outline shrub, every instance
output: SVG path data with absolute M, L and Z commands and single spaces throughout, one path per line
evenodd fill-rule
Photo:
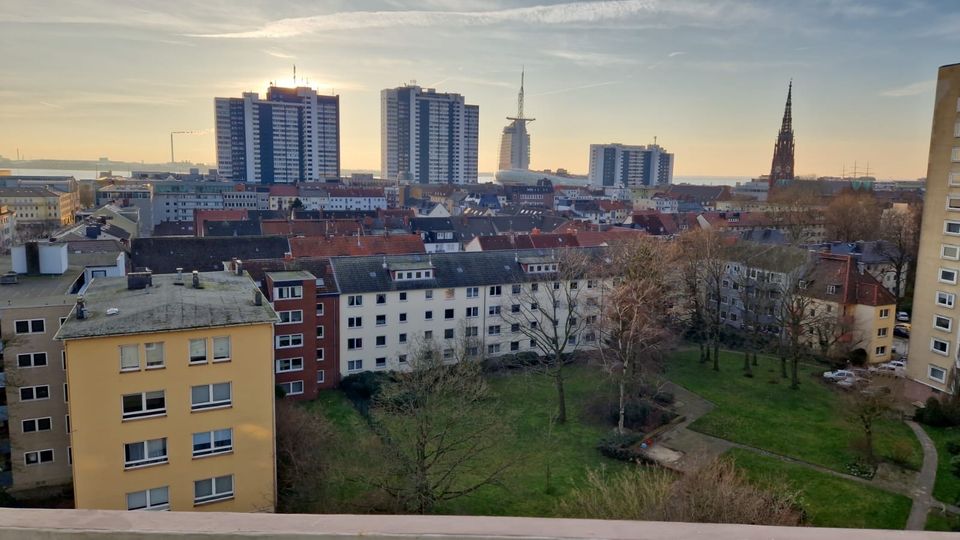
M 925 407 L 918 409 L 915 415 L 915 419 L 919 422 L 936 427 L 948 427 L 960 425 L 960 404 L 956 403 L 944 403 L 935 397 L 931 397 L 926 400 Z
M 641 435 L 629 433 L 623 434 L 613 433 L 602 438 L 598 444 L 597 447 L 601 454 L 609 458 L 629 462 L 638 460 L 640 456 L 630 448 L 635 444 L 641 440 Z
M 946 446 L 948 453 L 955 455 L 960 454 L 960 439 L 953 440 L 947 441 Z
M 960 477 L 960 456 L 952 456 L 950 459 L 950 468 L 953 474 Z
M 913 446 L 909 441 L 898 439 L 893 442 L 890 450 L 889 461 L 901 467 L 911 469 L 916 468 L 912 461 L 914 450 Z
M 539 357 L 535 352 L 524 351 L 516 354 L 485 358 L 483 361 L 483 369 L 487 372 L 495 372 L 518 369 L 523 369 L 535 365 L 539 362 Z
M 653 396 L 653 400 L 658 404 L 664 406 L 672 404 L 675 402 L 675 397 L 673 393 L 665 391 L 662 391 L 657 393 Z
M 361 414 L 365 416 L 369 413 L 369 407 L 371 402 L 380 392 L 383 382 L 390 376 L 384 372 L 371 372 L 368 371 L 349 375 L 341 380 L 340 384 L 340 388 Z

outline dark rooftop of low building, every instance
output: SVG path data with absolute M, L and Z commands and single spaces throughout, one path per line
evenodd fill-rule
M 196 238 L 166 237 L 140 238 L 132 240 L 131 257 L 134 266 L 150 268 L 155 273 L 174 273 L 179 266 L 185 270 L 214 271 L 222 269 L 222 262 L 237 258 L 242 260 L 260 258 L 283 258 L 289 251 L 289 244 L 286 238 L 277 236 L 271 237 L 251 236 L 249 237 L 212 237 Z

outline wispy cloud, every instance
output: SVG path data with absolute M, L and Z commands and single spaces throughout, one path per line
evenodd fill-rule
M 686 52 L 682 51 L 675 51 L 673 52 L 672 52 L 667 55 L 669 58 L 673 58 L 679 56 L 687 54 Z
M 620 83 L 622 81 L 603 81 L 605 82 L 594 83 L 564 88 L 555 89 L 544 92 L 532 94 L 528 97 L 538 97 L 564 93 L 612 85 Z
M 558 25 L 615 23 L 629 23 L 663 17 L 677 19 L 676 23 L 695 25 L 723 25 L 738 20 L 753 20 L 765 15 L 765 11 L 751 4 L 740 2 L 708 2 L 701 0 L 599 0 L 601 1 L 569 3 L 480 11 L 448 11 L 426 10 L 390 11 L 355 11 L 282 19 L 270 22 L 257 29 L 239 32 L 194 34 L 194 37 L 223 38 L 268 39 L 287 38 L 319 32 L 372 29 L 394 27 L 421 27 L 445 25 L 464 26 L 491 25 L 518 23 L 529 25 Z
M 936 86 L 936 80 L 927 80 L 913 83 L 904 86 L 893 88 L 880 92 L 880 95 L 886 97 L 903 97 L 919 95 L 933 91 Z
M 547 55 L 569 61 L 582 66 L 603 66 L 629 64 L 634 64 L 638 63 L 636 58 L 613 54 L 594 52 L 585 52 L 562 50 L 554 50 L 550 51 L 544 51 Z
M 264 50 L 263 52 L 268 55 L 276 58 L 287 59 L 292 59 L 296 57 L 290 54 L 279 51 L 273 50 Z

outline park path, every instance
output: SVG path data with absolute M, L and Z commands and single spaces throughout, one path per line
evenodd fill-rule
M 905 421 L 920 441 L 923 452 L 923 465 L 912 486 L 868 479 L 844 473 L 813 463 L 759 448 L 723 439 L 695 431 L 689 428 L 691 424 L 714 409 L 716 405 L 699 395 L 669 381 L 665 390 L 673 393 L 678 404 L 678 409 L 685 419 L 659 437 L 657 442 L 669 448 L 683 452 L 684 456 L 678 465 L 684 471 L 695 471 L 700 465 L 723 454 L 732 448 L 739 448 L 785 462 L 800 465 L 834 477 L 854 482 L 910 497 L 912 504 L 906 526 L 906 530 L 923 530 L 930 509 L 934 508 L 960 515 L 960 507 L 946 504 L 933 498 L 932 493 L 936 475 L 938 458 L 935 446 L 922 427 L 910 420 Z

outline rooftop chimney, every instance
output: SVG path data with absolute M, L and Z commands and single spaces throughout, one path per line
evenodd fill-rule
M 262 294 L 260 290 L 256 289 L 254 292 L 254 305 L 257 306 L 261 306 L 262 304 Z
M 83 295 L 78 295 L 76 303 L 76 319 L 80 320 L 84 320 L 86 317 L 84 298 Z
M 192 271 L 192 284 L 194 289 L 201 289 L 199 273 L 197 270 L 193 270 L 195 271 Z
M 183 268 L 181 267 L 177 267 L 176 269 L 177 277 L 176 275 L 175 285 L 183 285 Z

